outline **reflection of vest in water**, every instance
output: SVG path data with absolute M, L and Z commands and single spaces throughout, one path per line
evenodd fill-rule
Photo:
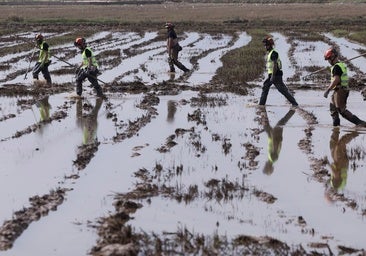
M 45 121 L 49 119 L 49 107 L 47 107 L 42 104 L 41 105 L 39 110 L 40 112 L 40 119 L 41 121 Z
M 333 163 L 331 165 L 331 177 L 330 182 L 331 186 L 335 189 L 343 189 L 346 185 L 349 166 L 349 160 L 346 146 L 352 139 L 356 138 L 359 134 L 355 132 L 348 133 L 339 138 L 340 133 L 339 129 L 334 129 L 331 136 L 330 143 L 331 154 L 333 159 Z
M 40 115 L 40 121 L 45 121 L 49 120 L 50 116 L 50 110 L 51 106 L 48 101 L 48 96 L 36 102 L 36 106 L 38 107 Z
M 281 152 L 282 142 L 282 135 L 280 141 L 273 141 L 275 140 L 271 137 L 268 137 L 268 158 L 271 163 L 273 163 L 277 161 L 279 156 L 280 150 Z
M 331 181 L 331 186 L 335 189 L 343 189 L 345 186 L 347 181 L 348 163 L 347 165 L 340 168 L 338 166 L 338 169 L 336 165 L 334 162 L 331 166 L 332 170 L 331 174 L 331 178 L 330 183 Z M 340 176 L 336 177 L 336 174 Z
M 83 144 L 85 145 L 91 143 L 92 143 L 96 140 L 97 130 L 97 124 L 96 120 L 93 119 L 95 118 L 88 117 L 92 119 L 90 120 L 85 120 L 85 123 L 83 129 Z

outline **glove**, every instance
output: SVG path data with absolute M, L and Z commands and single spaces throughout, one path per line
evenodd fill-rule
M 325 91 L 323 96 L 326 98 L 328 97 L 330 91 L 328 90 Z

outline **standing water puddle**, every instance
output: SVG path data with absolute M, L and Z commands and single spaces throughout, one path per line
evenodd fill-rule
M 85 91 L 86 99 L 82 101 L 68 98 L 68 93 L 52 95 L 48 97 L 49 117 L 59 116 L 50 122 L 42 121 L 45 113 L 37 97 L 1 98 L 1 186 L 0 201 L 4 207 L 0 214 L 2 223 L 13 218 L 15 213 L 30 206 L 29 198 L 38 195 L 46 195 L 59 188 L 67 189 L 64 201 L 51 211 L 30 224 L 19 236 L 11 249 L 2 251 L 0 255 L 83 255 L 94 246 L 98 236 L 89 223 L 115 212 L 113 205 L 116 194 L 133 191 L 140 181 L 136 173 L 140 170 L 147 170 L 157 184 L 171 188 L 175 192 L 168 196 L 161 194 L 140 201 L 143 207 L 135 212 L 129 223 L 137 230 L 156 233 L 175 232 L 180 228 L 207 235 L 220 234 L 232 238 L 237 235 L 270 236 L 291 244 L 302 244 L 304 248 L 313 249 L 311 243 L 328 243 L 332 251 L 336 252 L 339 245 L 362 249 L 366 243 L 363 235 L 365 228 L 365 150 L 366 130 L 355 128 L 344 119 L 339 129 L 333 129 L 328 108 L 330 99 L 324 99 L 320 90 L 296 90 L 295 95 L 301 106 L 293 111 L 275 89 L 270 91 L 266 108 L 257 108 L 256 103 L 260 94 L 260 88 L 254 88 L 249 97 L 222 93 L 203 96 L 195 92 L 186 91 L 174 96 L 158 96 L 159 100 L 154 106 L 156 113 L 140 106 L 146 94 L 109 95 L 109 101 L 100 101 Z M 118 81 L 133 81 L 135 76 L 146 85 L 171 78 L 165 71 L 167 66 L 163 41 L 153 41 L 157 36 L 156 32 L 145 33 L 141 38 L 137 33 L 115 33 L 111 41 L 102 43 L 97 51 L 118 47 L 122 58 L 121 63 L 104 72 L 100 79 L 111 83 L 116 76 Z M 231 38 L 225 35 L 217 37 L 188 32 L 182 41 L 182 62 L 186 63 L 193 54 L 203 57 L 198 62 L 198 73 L 193 72 L 184 82 L 194 86 L 210 81 L 219 65 L 219 56 L 232 49 L 246 45 L 252 37 L 242 32 L 232 46 L 228 46 Z M 305 65 L 322 65 L 318 59 L 309 64 L 309 57 L 327 44 L 310 41 L 311 47 L 299 43 L 300 59 L 295 69 L 290 69 L 290 60 L 284 60 L 285 74 L 289 78 Z M 347 108 L 362 119 L 366 117 L 360 106 L 365 103 L 359 93 L 351 92 Z M 268 137 L 273 135 L 272 141 L 280 144 L 276 156 L 268 157 Z M 87 152 L 85 162 L 79 162 L 83 145 L 93 144 L 95 137 L 97 142 L 93 151 Z M 344 162 L 341 183 L 334 179 L 333 167 Z M 123 50 L 136 45 L 136 55 L 125 56 Z M 90 38 L 91 42 L 111 35 L 105 31 Z M 283 60 L 291 47 L 287 45 L 279 50 Z M 14 61 L 19 55 L 3 56 L 1 60 Z M 343 155 L 332 155 L 333 143 Z M 1 80 L 13 71 L 0 70 Z M 273 36 L 285 44 L 285 38 L 276 32 Z M 65 76 L 55 76 L 55 82 L 62 82 Z M 23 101 L 35 101 L 30 109 Z M 140 122 L 146 122 L 140 128 L 131 129 Z M 318 247 L 317 251 L 326 253 L 327 249 Z M 61 68 L 63 64 L 56 62 L 54 67 Z M 79 61 L 77 56 L 66 61 Z M 210 62 L 213 70 L 205 69 Z M 120 44 L 116 38 L 122 38 L 124 43 Z M 22 81 L 19 76 L 11 82 Z M 303 53 L 309 47 L 309 55 Z M 344 143 L 347 136 L 352 139 Z M 324 175 L 313 175 L 318 171 Z

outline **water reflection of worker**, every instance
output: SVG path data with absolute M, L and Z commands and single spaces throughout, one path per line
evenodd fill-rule
M 331 173 L 330 184 L 333 189 L 338 190 L 345 188 L 347 178 L 347 174 L 349 166 L 349 158 L 348 158 L 346 146 L 350 141 L 358 136 L 358 133 L 354 131 L 343 135 L 340 139 L 340 132 L 339 128 L 334 128 L 330 138 L 330 149 L 333 160 L 333 163 L 330 164 L 331 169 Z
M 170 100 L 167 103 L 168 110 L 167 117 L 167 121 L 169 122 L 173 122 L 174 120 L 174 116 L 176 112 L 177 108 L 176 105 L 178 104 L 174 101 Z
M 49 120 L 50 118 L 50 112 L 51 106 L 49 102 L 49 96 L 46 96 L 36 102 L 36 106 L 38 107 L 40 115 L 40 122 L 44 122 Z
M 97 139 L 97 121 L 98 113 L 101 107 L 103 100 L 102 98 L 98 97 L 96 100 L 95 105 L 90 113 L 83 115 L 83 101 L 82 99 L 78 99 L 76 104 L 77 118 L 78 125 L 82 128 L 83 132 L 83 144 L 85 145 L 94 143 Z
M 283 126 L 288 122 L 295 112 L 295 110 L 294 109 L 290 109 L 283 118 L 279 120 L 275 127 L 272 128 L 270 125 L 265 107 L 264 110 L 264 129 L 266 132 L 268 136 L 268 159 L 264 167 L 263 172 L 268 175 L 272 174 L 273 170 L 273 164 L 278 160 L 281 149 L 283 137 Z

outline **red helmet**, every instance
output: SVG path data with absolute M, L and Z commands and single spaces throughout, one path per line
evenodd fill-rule
M 168 29 L 173 28 L 176 26 L 172 23 L 168 22 L 165 24 L 165 28 L 170 28 Z
M 76 38 L 76 39 L 74 43 L 75 46 L 82 46 L 86 44 L 86 42 L 85 38 L 80 37 Z
M 38 41 L 43 41 L 43 37 L 44 38 L 42 34 L 38 34 L 35 36 L 35 40 Z
M 267 46 L 268 45 L 273 46 L 274 44 L 274 40 L 271 38 L 273 37 L 267 36 L 262 40 L 263 44 Z
M 327 60 L 334 58 L 338 56 L 338 54 L 337 50 L 333 48 L 329 48 L 324 54 L 324 59 Z

